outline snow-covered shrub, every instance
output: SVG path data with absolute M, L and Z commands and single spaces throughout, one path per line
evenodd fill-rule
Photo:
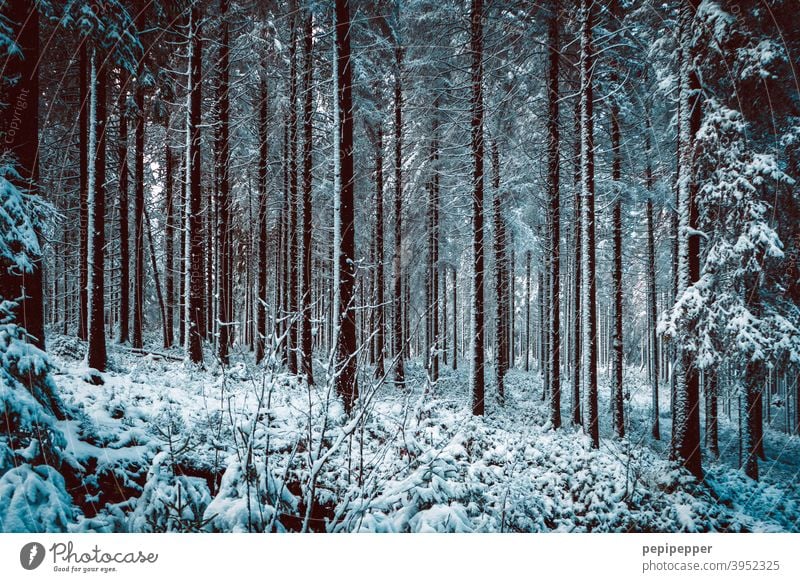
M 46 465 L 33 466 L 26 463 L 6 471 L 0 479 L 0 532 L 64 532 L 73 520 L 72 500 L 66 489 L 64 479 L 53 467 Z
M 206 525 L 203 515 L 211 499 L 209 487 L 205 479 L 177 474 L 169 452 L 160 452 L 153 460 L 142 495 L 136 502 L 136 506 L 129 523 L 129 532 L 200 532 Z
M 264 462 L 257 463 L 247 469 L 235 460 L 231 460 L 222 478 L 219 492 L 205 510 L 204 519 L 207 523 L 206 527 L 209 531 L 226 532 L 286 531 L 279 518 L 282 513 L 288 511 L 297 512 L 298 500 L 289 492 L 284 483 L 265 470 Z
M 65 438 L 55 425 L 55 415 L 63 416 L 65 408 L 56 394 L 56 388 L 49 374 L 50 364 L 46 354 L 25 340 L 24 330 L 12 323 L 0 323 L 0 421 L 4 427 L 0 435 L 0 531 L 63 531 L 71 513 L 71 499 L 65 488 L 64 479 L 55 470 L 62 466 Z

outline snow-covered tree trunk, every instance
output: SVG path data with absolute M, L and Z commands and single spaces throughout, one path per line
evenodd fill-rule
M 549 352 L 548 356 L 549 384 L 550 423 L 554 429 L 561 427 L 561 381 L 560 368 L 561 364 L 560 303 L 560 215 L 559 166 L 559 57 L 559 2 L 553 1 L 549 5 L 548 42 L 548 142 L 547 147 L 548 169 L 548 209 L 549 293 L 548 340 Z
M 678 221 L 678 282 L 677 295 L 679 299 L 699 277 L 699 241 L 696 234 L 697 216 L 695 196 L 697 188 L 695 181 L 693 142 L 700 120 L 699 81 L 692 65 L 693 51 L 691 47 L 693 24 L 693 8 L 687 5 L 681 9 L 681 55 L 679 95 L 680 103 L 679 134 Z M 673 405 L 673 416 L 674 434 L 671 455 L 698 478 L 702 476 L 700 440 L 699 401 L 699 373 L 693 361 L 691 352 L 679 344 L 675 361 L 675 397 Z
M 470 381 L 472 397 L 472 414 L 483 416 L 485 409 L 485 364 L 484 277 L 484 134 L 483 81 L 483 0 L 471 0 L 471 21 L 470 48 L 472 60 L 471 67 L 471 144 L 473 159 L 472 223 L 473 229 L 473 253 L 472 308 L 472 335 Z
M 500 173 L 499 152 L 496 140 L 492 142 L 492 171 L 494 250 L 495 260 L 494 270 L 496 303 L 495 324 L 495 370 L 498 398 L 500 402 L 504 403 L 504 378 L 508 368 L 508 313 L 507 256 L 505 224 L 502 209 L 502 199 L 503 195 L 500 189 Z
M 336 20 L 337 90 L 337 107 L 339 119 L 339 170 L 340 174 L 339 217 L 341 228 L 341 239 L 338 254 L 340 277 L 339 301 L 340 327 L 337 339 L 336 378 L 336 387 L 346 409 L 349 413 L 358 397 L 355 307 L 353 301 L 356 269 L 355 260 L 355 213 L 354 204 L 353 113 L 352 84 L 353 75 L 350 42 L 350 8 L 348 0 L 336 0 L 335 8 Z
M 313 114 L 313 17 L 311 11 L 305 16 L 304 29 L 304 79 L 303 94 L 304 98 L 303 113 L 303 187 L 302 210 L 302 240 L 303 248 L 301 256 L 302 266 L 301 272 L 300 299 L 301 303 L 300 342 L 299 362 L 301 371 L 310 385 L 314 383 L 312 368 L 312 326 L 311 322 L 312 282 L 312 230 L 313 226 L 312 213 Z
M 653 176 L 651 150 L 651 123 L 649 109 L 646 114 L 645 150 L 647 157 L 647 163 L 645 173 L 645 185 L 647 192 L 645 207 L 647 250 L 647 313 L 648 355 L 651 390 L 651 434 L 656 440 L 660 440 L 659 380 L 658 336 L 656 332 L 657 311 L 656 266 L 655 235 L 653 208 Z
M 230 0 L 220 0 L 219 13 L 221 27 L 218 59 L 219 75 L 218 98 L 218 167 L 219 179 L 216 204 L 217 213 L 216 236 L 216 244 L 218 249 L 217 274 L 218 291 L 217 296 L 217 317 L 219 329 L 217 345 L 217 355 L 221 362 L 227 363 L 233 338 L 233 295 L 232 252 L 230 214 L 230 111 L 229 79 L 230 75 L 230 47 L 228 13 Z
M 89 54 L 88 41 L 84 39 L 80 44 L 79 53 L 79 186 L 79 282 L 78 323 L 77 334 L 80 339 L 86 340 L 88 335 L 87 327 L 88 315 L 88 284 L 87 258 L 88 254 L 88 187 L 89 165 L 88 151 L 89 135 L 88 121 L 90 105 L 89 68 Z
M 287 298 L 288 332 L 286 336 L 287 342 L 289 371 L 295 375 L 298 371 L 299 344 L 298 305 L 298 273 L 299 253 L 298 226 L 299 205 L 298 196 L 298 123 L 297 100 L 297 14 L 293 10 L 289 17 L 290 32 L 289 55 L 290 66 L 289 77 L 289 101 L 288 105 L 289 121 L 289 200 L 287 234 L 288 245 L 287 261 L 288 277 Z
M 89 159 L 91 163 L 88 184 L 88 253 L 87 258 L 88 318 L 87 322 L 88 334 L 87 365 L 100 371 L 105 371 L 107 360 L 105 329 L 104 249 L 105 245 L 105 189 L 106 117 L 106 69 L 102 57 L 97 54 L 97 49 L 93 47 L 90 59 L 91 63 L 91 98 L 89 128 Z
M 258 260 L 256 282 L 257 286 L 256 299 L 255 359 L 256 363 L 262 362 L 266 354 L 267 328 L 267 274 L 270 255 L 268 247 L 268 224 L 269 196 L 268 192 L 269 130 L 268 114 L 269 110 L 269 104 L 268 81 L 264 72 L 259 85 L 259 107 L 258 140 L 259 151 L 258 164 L 258 221 L 257 254 Z
M 129 321 L 130 317 L 130 260 L 129 237 L 129 192 L 128 135 L 127 102 L 130 77 L 124 69 L 120 69 L 119 81 L 120 87 L 117 104 L 118 112 L 118 182 L 119 196 L 118 201 L 119 223 L 119 262 L 120 278 L 119 289 L 117 342 L 126 344 L 130 339 Z
M 203 338 L 205 330 L 204 305 L 203 301 L 205 292 L 204 253 L 202 221 L 201 124 L 202 88 L 201 80 L 202 64 L 202 44 L 199 27 L 200 13 L 198 5 L 194 4 L 191 10 L 189 34 L 190 51 L 189 62 L 189 83 L 187 117 L 187 149 L 186 172 L 187 176 L 186 193 L 187 204 L 186 219 L 186 282 L 185 286 L 186 320 L 186 352 L 190 361 L 197 364 L 203 364 Z
M 393 324 L 392 334 L 393 348 L 393 357 L 395 358 L 394 381 L 397 386 L 405 382 L 404 370 L 405 366 L 404 325 L 403 317 L 404 307 L 402 256 L 403 249 L 402 146 L 402 48 L 398 43 L 395 47 L 394 111 L 395 123 L 395 153 L 394 168 L 395 172 L 394 213 L 394 245 L 392 282 Z
M 136 81 L 134 91 L 135 111 L 134 148 L 134 286 L 132 345 L 135 348 L 141 348 L 143 344 L 145 269 L 144 246 L 145 231 L 144 166 L 144 143 L 146 116 L 144 108 L 144 55 L 137 64 Z M 136 28 L 142 32 L 146 26 L 144 18 L 148 4 L 143 0 L 137 0 Z
M 617 436 L 622 439 L 625 435 L 623 383 L 623 319 L 622 242 L 622 194 L 621 171 L 622 158 L 621 154 L 619 117 L 620 113 L 618 102 L 614 99 L 611 106 L 611 146 L 613 159 L 612 164 L 612 179 L 614 183 L 612 213 L 613 264 L 612 269 L 612 379 L 612 426 Z
M 384 216 L 384 195 L 383 162 L 384 158 L 383 145 L 383 126 L 379 122 L 376 129 L 375 156 L 375 248 L 376 276 L 375 284 L 376 290 L 375 301 L 376 319 L 375 323 L 376 329 L 375 334 L 376 350 L 376 377 L 380 378 L 384 375 L 386 350 L 385 341 L 386 326 L 385 291 Z
M 439 149 L 438 140 L 439 124 L 438 115 L 439 101 L 436 97 L 433 105 L 434 109 L 431 127 L 431 144 L 430 159 L 432 175 L 430 181 L 428 217 L 429 217 L 429 238 L 428 242 L 429 252 L 428 278 L 429 282 L 429 303 L 427 311 L 429 318 L 428 330 L 429 336 L 429 368 L 430 378 L 432 382 L 438 381 L 440 344 L 439 329 L 439 223 Z
M 165 259 L 164 273 L 165 277 L 165 293 L 166 315 L 165 329 L 168 335 L 164 338 L 164 348 L 171 348 L 174 343 L 174 312 L 175 290 L 174 242 L 176 229 L 175 186 L 175 178 L 173 174 L 176 170 L 174 162 L 174 155 L 170 144 L 166 140 L 165 147 L 165 211 L 166 219 L 164 239 Z M 168 120 L 165 124 L 165 129 L 170 129 Z
M 581 274 L 582 286 L 581 315 L 583 367 L 583 375 L 586 401 L 584 427 L 590 436 L 593 448 L 599 448 L 597 345 L 596 340 L 597 318 L 595 264 L 595 203 L 593 117 L 593 83 L 592 76 L 594 56 L 592 31 L 593 25 L 593 6 L 591 0 L 581 0 L 581 51 L 580 62 L 581 84 L 581 152 L 582 241 Z
M 581 404 L 582 350 L 581 306 L 582 290 L 581 271 L 582 251 L 582 212 L 581 149 L 581 100 L 577 99 L 575 105 L 574 121 L 575 125 L 575 132 L 573 158 L 574 160 L 573 179 L 574 201 L 573 199 L 574 213 L 573 238 L 574 242 L 573 267 L 573 320 L 572 387 L 572 421 L 575 426 L 582 425 Z

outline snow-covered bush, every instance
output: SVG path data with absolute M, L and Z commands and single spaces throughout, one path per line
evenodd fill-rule
M 296 514 L 298 507 L 298 500 L 289 492 L 284 483 L 266 470 L 263 461 L 246 468 L 234 458 L 229 464 L 222 478 L 219 492 L 205 510 L 204 520 L 209 531 L 226 532 L 241 532 L 286 531 L 279 518 L 282 513 L 288 511 Z
M 158 454 L 153 460 L 142 495 L 136 502 L 136 506 L 129 523 L 129 531 L 134 532 L 195 532 L 203 530 L 206 524 L 203 515 L 211 499 L 209 487 L 205 479 L 177 474 L 170 453 L 165 451 Z

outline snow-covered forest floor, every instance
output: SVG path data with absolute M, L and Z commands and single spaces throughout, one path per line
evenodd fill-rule
M 538 373 L 509 372 L 504 406 L 496 402 L 491 388 L 485 419 L 472 417 L 466 370 L 445 368 L 436 387 L 427 386 L 421 365 L 409 364 L 405 389 L 396 389 L 389 381 L 372 390 L 362 382 L 366 406 L 349 418 L 324 383 L 324 369 L 317 370 L 318 386 L 308 389 L 291 377 L 243 363 L 234 356 L 229 367 L 210 365 L 205 371 L 159 355 L 138 355 L 115 346 L 110 353 L 111 365 L 102 385 L 93 385 L 82 364 L 83 346 L 75 338 L 51 336 L 48 350 L 59 368 L 53 377 L 65 402 L 77 411 L 76 419 L 57 423 L 66 436 L 68 468 L 61 469 L 76 507 L 72 511 L 74 531 L 562 531 L 800 531 L 800 488 L 797 483 L 800 440 L 768 428 L 761 482 L 750 481 L 738 469 L 737 420 L 721 416 L 721 459 L 706 462 L 707 478 L 703 485 L 665 459 L 670 426 L 668 397 L 662 400 L 662 442 L 649 437 L 649 391 L 635 370 L 628 370 L 628 441 L 610 439 L 610 427 L 601 424 L 601 450 L 592 450 L 587 436 L 569 424 L 569 387 L 564 389 L 565 428 L 549 431 Z M 607 389 L 601 385 L 600 410 L 608 410 Z

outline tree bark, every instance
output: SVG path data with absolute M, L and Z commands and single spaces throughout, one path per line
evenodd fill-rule
M 547 155 L 548 159 L 549 237 L 549 296 L 550 300 L 548 321 L 549 329 L 549 361 L 548 365 L 550 380 L 549 392 L 550 402 L 550 423 L 554 429 L 561 427 L 560 328 L 560 220 L 559 159 L 559 42 L 558 1 L 551 1 L 548 31 L 548 144 Z
M 349 0 L 336 0 L 335 6 L 336 22 L 337 86 L 337 104 L 339 120 L 339 129 L 340 213 L 341 237 L 338 255 L 340 276 L 339 303 L 340 324 L 337 342 L 336 375 L 336 387 L 347 412 L 351 412 L 358 395 L 355 307 L 353 301 L 356 269 L 355 240 L 353 128 L 352 69 L 350 42 L 350 13 Z
M 89 177 L 88 192 L 89 217 L 88 222 L 88 256 L 89 264 L 87 268 L 88 306 L 88 339 L 87 362 L 88 366 L 102 372 L 106 369 L 107 358 L 105 330 L 104 280 L 105 214 L 105 165 L 106 143 L 106 67 L 98 64 L 104 61 L 97 53 L 97 49 L 93 47 L 91 59 L 91 113 L 89 158 L 93 163 L 93 170 Z
M 593 84 L 592 75 L 594 55 L 594 49 L 592 45 L 593 11 L 591 0 L 581 0 L 581 16 L 582 20 L 580 69 L 581 73 L 581 157 L 582 235 L 582 313 L 582 329 L 583 375 L 586 395 L 585 418 L 584 426 L 590 436 L 593 448 L 599 448 L 597 346 L 596 338 L 597 320 L 595 262 L 595 204 L 593 116 Z
M 134 298 L 132 344 L 133 348 L 141 348 L 143 344 L 145 267 L 144 250 L 144 211 L 144 141 L 146 117 L 144 107 L 144 55 L 137 64 L 136 82 L 134 93 L 136 113 L 136 120 L 134 140 L 134 173 L 135 177 L 134 196 Z M 136 17 L 136 29 L 141 32 L 144 28 L 144 17 L 147 4 L 143 1 L 139 0 L 137 7 L 139 11 Z
M 232 329 L 234 316 L 232 310 L 232 298 L 233 286 L 231 266 L 232 260 L 232 250 L 230 220 L 230 128 L 229 124 L 230 112 L 229 78 L 230 68 L 229 24 L 228 19 L 229 0 L 220 0 L 220 18 L 221 34 L 219 50 L 219 93 L 218 97 L 219 109 L 219 146 L 218 159 L 220 176 L 217 194 L 217 225 L 216 242 L 218 246 L 217 279 L 218 288 L 217 301 L 217 316 L 219 328 L 217 355 L 221 362 L 227 365 L 233 336 Z
M 120 273 L 119 296 L 119 317 L 117 342 L 126 344 L 130 339 L 129 327 L 130 305 L 130 261 L 129 238 L 129 184 L 127 98 L 130 77 L 122 68 L 119 76 L 120 90 L 118 101 L 118 116 L 119 120 L 118 143 L 119 176 L 118 180 L 119 190 L 119 246 Z
M 301 320 L 299 361 L 301 370 L 309 384 L 313 384 L 312 357 L 311 303 L 312 281 L 312 196 L 313 98 L 313 17 L 310 11 L 305 18 L 304 31 L 304 88 L 303 129 L 304 133 L 303 150 L 303 177 L 302 224 L 303 238 L 301 296 Z
M 258 171 L 258 191 L 259 195 L 258 210 L 258 253 L 256 307 L 255 354 L 255 363 L 261 363 L 266 355 L 267 321 L 266 307 L 267 295 L 267 269 L 269 257 L 268 247 L 268 185 L 267 181 L 268 171 L 268 88 L 266 76 L 260 80 L 259 103 L 259 119 L 258 130 L 259 148 Z
M 472 200 L 473 220 L 473 254 L 472 327 L 472 359 L 470 375 L 473 415 L 484 416 L 485 409 L 484 398 L 485 388 L 484 365 L 485 357 L 484 350 L 485 332 L 484 309 L 484 215 L 483 200 L 484 178 L 484 119 L 482 79 L 483 75 L 483 0 L 471 0 L 471 82 L 472 86 L 471 105 L 471 144 L 474 163 Z
M 402 160 L 402 47 L 398 44 L 395 48 L 395 72 L 394 95 L 395 129 L 395 156 L 394 233 L 393 278 L 392 282 L 394 311 L 393 320 L 393 355 L 395 359 L 394 378 L 395 385 L 399 386 L 404 383 L 405 354 L 404 335 L 404 322 L 403 318 L 404 306 L 402 257 L 403 249 L 403 219 Z
M 188 124 L 187 173 L 187 243 L 186 320 L 186 350 L 190 361 L 197 364 L 203 364 L 203 338 L 205 331 L 204 305 L 203 300 L 205 293 L 204 252 L 202 220 L 201 148 L 201 125 L 202 87 L 201 80 L 202 64 L 202 44 L 199 27 L 200 11 L 197 4 L 193 4 L 191 11 L 190 30 L 190 74 Z

